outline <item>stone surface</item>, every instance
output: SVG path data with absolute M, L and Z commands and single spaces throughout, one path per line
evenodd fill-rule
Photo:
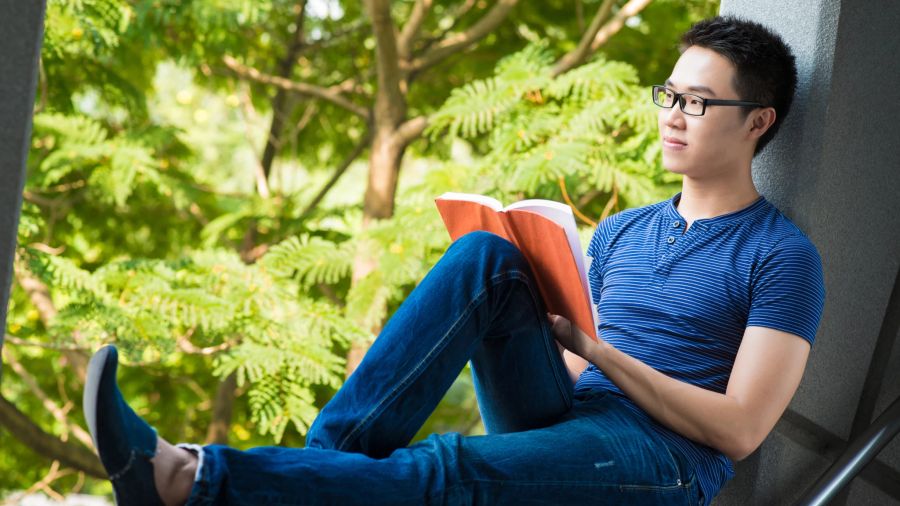
M 794 106 L 776 140 L 754 161 L 754 178 L 759 189 L 812 239 L 822 256 L 827 290 L 826 309 L 804 378 L 790 408 L 825 431 L 848 439 L 900 260 L 900 143 L 895 122 L 900 118 L 900 65 L 895 64 L 900 43 L 900 3 L 871 0 L 722 0 L 721 12 L 745 17 L 763 23 L 779 32 L 793 49 L 798 62 L 799 87 Z M 746 468 L 746 472 L 755 476 L 737 479 L 723 492 L 721 504 L 776 504 L 796 497 L 826 469 L 802 446 L 776 433 L 763 443 L 758 469 Z M 878 398 L 876 415 L 900 394 L 900 351 L 894 348 Z M 851 490 L 848 504 L 900 504 L 898 500 L 857 478 Z M 893 441 L 878 458 L 896 471 L 900 462 L 900 443 Z
M 19 213 L 21 206 L 25 161 L 30 140 L 32 112 L 34 102 L 39 51 L 43 28 L 44 1 L 0 0 L 0 59 L 0 176 L 3 182 L 0 186 L 0 329 L 5 329 L 7 303 L 11 281 L 12 267 Z M 0 348 L 3 343 L 4 332 L 0 332 Z
M 829 460 L 810 450 L 796 444 L 786 436 L 777 431 L 773 431 L 764 443 L 760 450 L 746 460 L 736 464 L 736 478 L 729 482 L 713 503 L 717 506 L 728 505 L 790 505 L 829 467 Z

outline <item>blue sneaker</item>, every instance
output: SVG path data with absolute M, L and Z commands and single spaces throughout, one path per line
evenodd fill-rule
M 89 364 L 83 399 L 83 406 L 88 427 L 102 463 L 109 475 L 113 485 L 116 504 L 120 506 L 152 506 L 164 505 L 154 484 L 153 466 L 150 460 L 156 453 L 157 443 L 157 432 L 135 413 L 124 400 L 116 382 L 117 361 L 118 355 L 115 346 L 106 346 L 95 353 Z

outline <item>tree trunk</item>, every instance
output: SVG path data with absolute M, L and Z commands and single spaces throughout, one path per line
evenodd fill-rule
M 235 393 L 237 386 L 236 375 L 233 371 L 218 386 L 213 406 L 212 420 L 208 428 L 205 444 L 215 444 L 228 445 L 228 435 L 231 423 Z
M 399 176 L 401 158 L 404 151 L 402 147 L 398 146 L 395 137 L 395 128 L 384 128 L 377 132 L 373 140 L 370 157 L 368 179 L 364 202 L 364 217 L 367 221 L 390 218 L 393 214 L 396 189 Z
M 261 163 L 265 177 L 269 179 L 274 159 L 283 142 L 281 138 L 283 128 L 290 111 L 287 89 L 278 88 L 272 103 L 272 119 L 268 138 L 263 153 Z M 297 6 L 297 18 L 295 22 L 296 29 L 295 34 L 283 58 L 279 64 L 277 75 L 283 78 L 290 78 L 296 59 L 304 44 L 303 29 L 303 24 L 305 17 L 305 7 L 306 1 L 302 0 Z
M 368 180 L 364 199 L 363 230 L 367 229 L 374 220 L 387 219 L 393 215 L 395 196 L 401 160 L 405 145 L 400 141 L 397 131 L 405 118 L 407 108 L 406 99 L 401 89 L 401 76 L 395 26 L 391 18 L 389 0 L 366 0 L 366 8 L 371 20 L 376 43 L 377 88 L 372 120 L 373 137 L 370 155 Z M 377 267 L 377 263 L 368 252 L 358 251 L 354 260 L 352 279 L 354 284 L 365 277 Z M 346 368 L 347 377 L 355 370 L 368 348 L 368 343 L 356 343 L 349 352 Z M 368 329 L 377 335 L 380 328 Z
M 99 460 L 91 451 L 80 445 L 70 442 L 65 442 L 53 435 L 47 433 L 38 426 L 26 415 L 20 411 L 4 397 L 0 396 L 0 422 L 15 438 L 38 454 L 50 460 L 58 460 L 65 465 L 84 472 L 89 475 L 103 479 L 107 478 L 107 474 Z

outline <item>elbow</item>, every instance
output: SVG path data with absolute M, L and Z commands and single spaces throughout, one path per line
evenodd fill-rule
M 754 452 L 762 443 L 763 439 L 755 435 L 747 435 L 733 434 L 726 443 L 720 446 L 720 451 L 730 459 L 735 462 L 742 461 Z
M 727 452 L 723 452 L 731 461 L 736 462 L 742 461 L 755 451 L 756 447 L 748 450 L 747 448 L 739 448 L 733 449 Z

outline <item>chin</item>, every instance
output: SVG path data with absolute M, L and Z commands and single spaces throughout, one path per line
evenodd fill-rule
M 688 164 L 681 160 L 667 160 L 665 156 L 663 156 L 662 164 L 663 168 L 672 173 L 681 175 L 685 175 L 690 172 L 690 168 Z

